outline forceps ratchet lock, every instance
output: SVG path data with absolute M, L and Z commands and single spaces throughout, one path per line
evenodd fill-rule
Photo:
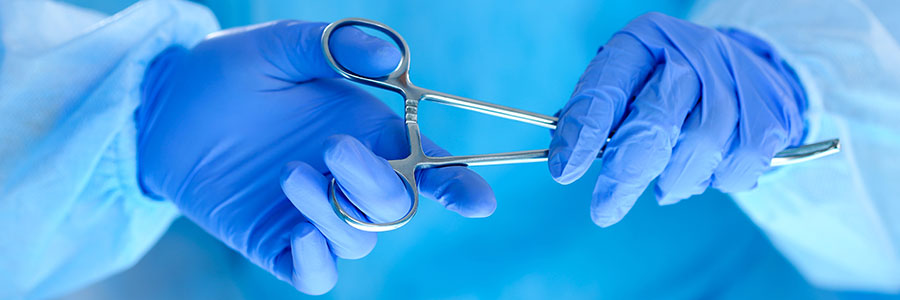
M 402 218 L 386 223 L 375 223 L 352 216 L 342 206 L 337 199 L 338 184 L 334 178 L 329 184 L 328 193 L 333 210 L 344 221 L 353 227 L 364 231 L 377 232 L 393 230 L 405 225 L 417 211 L 418 201 L 418 189 L 414 172 L 421 169 L 452 165 L 481 166 L 546 161 L 549 153 L 548 149 L 476 155 L 436 157 L 427 156 L 422 147 L 420 131 L 417 121 L 418 102 L 425 100 L 556 130 L 558 118 L 435 91 L 418 87 L 411 83 L 409 77 L 410 52 L 406 41 L 394 30 L 380 22 L 359 18 L 346 18 L 329 24 L 324 30 L 321 41 L 323 53 L 328 62 L 334 70 L 346 79 L 370 86 L 395 92 L 405 97 L 404 115 L 410 150 L 408 157 L 387 161 L 405 185 L 411 202 L 411 208 Z M 336 30 L 348 26 L 359 26 L 375 30 L 384 34 L 398 46 L 402 56 L 398 65 L 390 74 L 380 77 L 366 77 L 353 72 L 336 60 L 329 45 L 330 39 Z M 771 166 L 784 166 L 814 159 L 836 153 L 840 151 L 840 143 L 838 139 L 825 141 L 786 149 L 776 154 L 771 162 Z M 598 157 L 603 155 L 602 149 Z

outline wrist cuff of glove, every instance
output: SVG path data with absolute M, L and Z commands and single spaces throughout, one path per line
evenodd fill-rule
M 167 98 L 159 96 L 167 92 L 166 85 L 168 76 L 177 64 L 181 61 L 188 51 L 187 49 L 181 46 L 173 46 L 166 49 L 155 57 L 146 71 L 141 86 L 141 100 L 140 105 L 135 112 L 135 119 L 137 130 L 138 150 L 143 145 L 145 133 L 151 128 L 155 118 L 155 112 L 164 105 L 160 99 Z M 140 163 L 138 163 L 138 183 L 142 191 L 145 196 L 159 200 L 165 199 L 147 187 L 144 182 Z

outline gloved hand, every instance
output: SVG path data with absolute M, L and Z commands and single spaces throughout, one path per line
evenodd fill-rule
M 354 205 L 371 220 L 383 222 L 401 218 L 411 207 L 404 185 L 384 160 L 404 157 L 408 149 L 404 122 L 383 103 L 350 82 L 337 78 L 322 54 L 320 40 L 325 24 L 282 21 L 218 32 L 191 49 L 173 47 L 157 57 L 146 75 L 143 87 L 143 101 L 136 116 L 139 129 L 139 178 L 147 194 L 173 201 L 187 217 L 256 264 L 304 292 L 316 295 L 330 290 L 336 281 L 335 258 L 362 258 L 375 246 L 376 234 L 356 230 L 342 222 L 332 210 L 325 194 L 330 177 L 335 176 Z M 491 189 L 483 179 L 469 169 L 459 166 L 424 170 L 416 174 L 421 193 L 466 217 L 483 217 L 491 214 L 496 205 Z M 391 72 L 401 57 L 393 45 L 353 28 L 342 28 L 331 39 L 337 60 L 362 75 L 377 76 Z M 439 157 L 447 153 L 425 138 L 425 151 Z
M 571 183 L 583 175 L 605 145 L 605 150 L 591 205 L 591 217 L 597 225 L 605 227 L 620 221 L 656 177 L 655 192 L 659 205 L 672 204 L 690 196 L 701 193 L 709 186 L 729 193 L 754 188 L 758 177 L 767 169 L 774 154 L 790 146 L 799 144 L 804 134 L 802 114 L 806 108 L 805 95 L 793 72 L 767 43 L 747 33 L 736 30 L 715 30 L 656 13 L 650 13 L 637 18 L 616 34 L 602 47 L 581 78 L 570 100 L 560 112 L 560 120 L 550 145 L 549 168 L 553 177 L 562 184 Z

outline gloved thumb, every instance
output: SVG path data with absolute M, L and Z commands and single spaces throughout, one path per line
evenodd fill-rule
M 270 26 L 272 36 L 266 41 L 269 54 L 268 60 L 286 73 L 290 81 L 302 82 L 318 78 L 329 78 L 338 76 L 325 58 L 321 44 L 323 31 L 327 24 L 296 21 L 280 21 Z M 330 47 L 336 60 L 355 73 L 368 77 L 376 77 L 383 76 L 391 72 L 399 63 L 401 55 L 397 47 L 390 42 L 365 33 L 357 28 L 349 27 L 342 27 L 335 31 L 330 40 Z

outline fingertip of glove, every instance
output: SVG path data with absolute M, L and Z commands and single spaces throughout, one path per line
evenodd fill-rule
M 601 213 L 597 210 L 591 209 L 591 218 L 594 223 L 598 226 L 602 228 L 607 228 L 619 222 L 622 218 L 622 216 L 618 216 Z
M 633 206 L 643 190 L 643 188 L 620 182 L 603 175 L 598 178 L 595 186 L 590 207 L 591 217 L 595 224 L 604 228 L 620 222 Z
M 308 222 L 302 222 L 293 228 L 291 246 L 292 256 L 294 267 L 290 282 L 297 290 L 310 295 L 320 295 L 328 292 L 334 287 L 337 281 L 337 274 L 334 264 L 334 255 L 329 251 L 329 247 L 325 238 L 322 234 L 315 226 Z
M 339 257 L 343 259 L 354 260 L 360 259 L 365 257 L 373 251 L 376 245 L 377 241 L 377 234 L 368 232 L 366 234 L 360 235 L 365 237 L 365 240 L 359 241 L 356 249 L 346 251 L 342 251 Z
M 302 190 L 304 185 L 308 183 L 309 177 L 306 175 L 312 172 L 317 172 L 310 166 L 304 162 L 296 161 L 292 161 L 285 164 L 282 168 L 280 176 L 280 184 L 283 191 L 290 198 L 294 195 L 296 191 Z
M 339 134 L 328 137 L 324 142 L 324 152 L 326 164 L 329 162 L 336 162 L 345 159 L 349 156 L 357 156 L 358 152 L 357 150 L 361 147 L 366 147 L 354 138 L 348 135 Z
M 657 196 L 657 201 L 659 205 L 664 206 L 671 205 L 679 203 L 682 199 L 678 197 L 670 196 Z
M 554 180 L 558 181 L 557 182 L 565 184 L 566 183 L 560 182 L 560 180 L 565 165 L 564 161 L 559 154 L 552 153 L 548 160 L 548 168 Z
M 304 163 L 297 161 L 293 161 L 286 163 L 282 168 L 282 169 L 280 173 L 280 181 L 283 183 L 287 181 L 290 177 L 294 170 L 301 166 Z
M 595 198 L 592 202 L 590 209 L 590 217 L 594 224 L 602 228 L 606 228 L 616 223 L 621 220 L 623 216 L 615 212 L 618 210 L 611 210 L 601 207 L 597 203 L 604 200 Z
M 683 198 L 664 191 L 657 185 L 654 189 L 654 193 L 658 204 L 662 206 L 671 205 L 680 202 Z
M 347 228 L 347 229 L 352 231 L 352 238 L 349 240 L 343 238 L 340 242 L 332 238 L 329 246 L 332 252 L 338 257 L 343 259 L 352 260 L 360 259 L 370 254 L 374 249 L 377 243 L 378 237 L 376 233 Z
M 460 215 L 467 218 L 485 218 L 491 216 L 495 211 L 497 207 L 497 203 L 492 192 L 489 196 L 475 196 L 480 199 L 469 200 L 467 205 L 452 205 L 447 207 Z
M 301 240 L 307 240 L 315 237 L 312 233 L 317 233 L 317 230 L 315 226 L 308 222 L 302 222 L 295 226 L 292 231 L 293 233 L 294 239 Z
M 423 182 L 423 186 L 429 190 L 430 195 L 447 209 L 467 218 L 482 218 L 490 216 L 496 209 L 497 205 L 495 195 L 489 184 L 481 177 L 466 167 L 457 166 L 432 169 L 427 178 L 428 182 Z
M 578 179 L 572 176 L 566 176 L 558 175 L 553 177 L 554 181 L 555 181 L 560 184 L 564 185 L 568 185 L 573 183 L 573 182 L 577 180 Z
M 324 143 L 326 151 L 331 149 L 336 148 L 345 144 L 351 144 L 355 139 L 349 135 L 343 134 L 336 134 L 330 136 L 325 139 Z
M 485 218 L 491 216 L 495 211 L 497 207 L 497 203 L 492 191 L 491 193 L 486 193 L 471 195 L 471 192 L 466 194 L 470 194 L 467 199 L 456 199 L 454 202 L 447 205 L 447 209 L 455 212 L 463 217 L 470 218 Z M 459 198 L 463 197 L 455 197 Z
M 399 63 L 402 56 L 399 50 L 393 43 L 375 36 L 370 35 L 356 28 L 349 27 L 345 27 L 337 30 L 334 34 L 335 36 L 334 41 L 344 45 L 343 47 L 337 46 L 333 48 L 335 58 L 342 63 L 345 67 L 358 74 L 368 77 L 377 77 L 386 75 L 395 69 Z
M 401 54 L 399 50 L 391 44 L 378 38 L 373 38 L 379 41 L 378 45 L 374 46 L 370 56 L 372 64 L 371 67 L 372 74 L 384 75 L 393 71 L 398 65 L 401 59 Z
M 579 178 L 581 174 L 575 171 L 569 163 L 570 157 L 560 153 L 553 153 L 548 160 L 548 167 L 552 177 L 557 183 L 565 185 L 571 184 Z
M 591 206 L 590 211 L 590 215 L 593 222 L 598 226 L 602 228 L 606 228 L 611 226 L 617 223 L 623 219 L 625 212 L 620 209 L 616 208 L 612 209 L 604 208 L 597 204 L 600 200 L 595 198 Z
M 299 283 L 294 285 L 295 289 L 301 292 L 309 295 L 316 296 L 322 295 L 328 292 L 333 289 L 337 282 L 337 275 L 334 275 L 334 279 L 319 280 L 314 284 L 309 284 Z

